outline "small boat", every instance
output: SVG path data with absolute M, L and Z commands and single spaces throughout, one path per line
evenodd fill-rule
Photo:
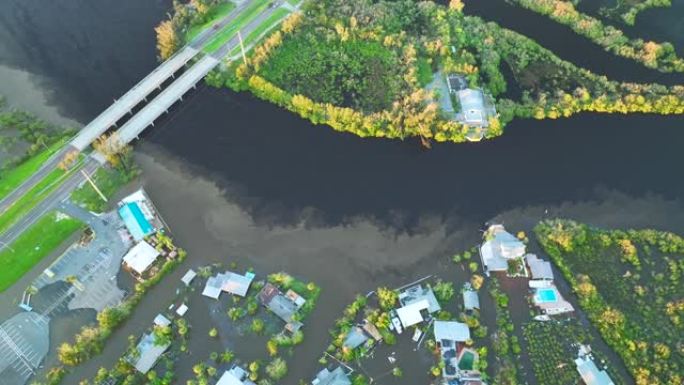
M 550 321 L 551 319 L 551 317 L 547 315 L 543 314 L 544 315 L 538 315 L 533 318 L 534 320 L 539 321 Z

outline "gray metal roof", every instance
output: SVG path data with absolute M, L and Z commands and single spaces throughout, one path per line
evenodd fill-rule
M 351 349 L 354 349 L 359 346 L 366 342 L 368 338 L 360 327 L 355 326 L 351 329 L 347 335 L 343 345 Z
M 462 294 L 464 303 L 464 306 L 466 310 L 480 309 L 479 298 L 477 292 L 473 290 L 464 290 Z
M 533 279 L 544 279 L 553 280 L 554 276 L 553 275 L 551 264 L 550 262 L 539 259 L 536 255 L 532 254 L 527 254 L 525 257 L 527 263 L 530 268 L 530 271 Z
M 352 383 L 342 368 L 343 367 L 338 367 L 332 371 L 330 371 L 326 368 L 319 372 L 316 377 L 312 382 L 312 385 L 351 385 Z

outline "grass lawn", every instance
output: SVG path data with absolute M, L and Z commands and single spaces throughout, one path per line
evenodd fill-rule
M 303 0 L 287 0 L 287 1 L 290 5 L 295 6 L 299 4 Z
M 32 174 L 55 153 L 63 147 L 66 138 L 55 143 L 42 152 L 39 153 L 13 168 L 0 174 L 0 199 L 4 198 L 15 189 Z
M 261 13 L 273 0 L 256 0 L 238 16 L 231 23 L 227 25 L 205 46 L 204 51 L 210 53 L 215 51 L 237 34 L 237 31 L 241 29 Z
M 185 36 L 186 42 L 192 41 L 200 32 L 209 27 L 227 15 L 235 8 L 235 4 L 231 2 L 225 2 L 213 8 L 209 11 L 208 17 L 206 22 L 201 24 L 195 25 L 190 27 Z
M 279 23 L 286 17 L 290 14 L 290 11 L 281 7 L 277 9 L 261 24 L 257 28 L 250 32 L 248 36 L 244 38 L 243 42 L 245 46 L 248 46 L 256 41 L 261 35 L 275 26 Z M 240 53 L 240 47 L 238 46 L 231 51 L 230 56 Z
M 422 57 L 417 60 L 417 77 L 421 87 L 427 86 L 433 79 L 433 72 L 430 64 L 426 58 Z
M 65 217 L 58 220 L 55 212 L 51 212 L 42 218 L 25 232 L 8 247 L 4 247 L 0 255 L 0 264 L 2 268 L 0 272 L 0 292 L 4 291 L 14 283 L 36 264 L 83 226 L 82 222 L 71 218 Z
M 37 184 L 25 194 L 19 198 L 16 202 L 0 215 L 0 232 L 3 232 L 13 225 L 17 221 L 34 207 L 52 191 L 60 185 L 66 180 L 67 175 L 62 169 L 55 169 L 47 175 Z
M 128 183 L 129 179 L 122 173 L 115 169 L 109 168 L 99 168 L 92 178 L 102 193 L 109 198 L 121 187 Z M 71 200 L 75 203 L 83 205 L 87 209 L 94 212 L 102 212 L 106 210 L 108 205 L 101 198 L 89 183 L 86 183 L 78 189 L 73 191 L 71 195 Z

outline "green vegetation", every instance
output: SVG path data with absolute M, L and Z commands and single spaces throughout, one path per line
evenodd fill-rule
M 591 341 L 591 337 L 586 328 L 573 318 L 558 322 L 535 322 L 524 325 L 523 333 L 526 343 L 526 349 L 531 361 L 535 376 L 539 384 L 575 385 L 582 382 L 574 361 L 578 353 L 578 344 L 587 344 Z M 610 372 L 610 377 L 617 385 L 625 382 L 614 372 Z M 598 355 L 598 352 L 594 351 L 594 356 Z
M 69 174 L 60 169 L 55 169 L 49 173 L 39 182 L 32 188 L 19 198 L 6 210 L 0 216 L 0 232 L 5 231 L 20 219 L 39 203 L 51 192 L 61 185 Z
M 124 186 L 139 174 L 139 169 L 135 167 L 127 169 L 121 167 L 111 168 L 99 168 L 92 177 L 95 184 L 106 198 L 111 198 L 118 189 Z M 79 204 L 86 208 L 87 210 L 100 213 L 106 210 L 108 206 L 89 183 L 85 183 L 79 188 L 73 191 L 71 195 L 71 200 L 75 203 Z
M 508 309 L 508 298 L 506 294 L 500 290 L 500 286 L 498 280 L 494 277 L 488 281 L 490 294 L 494 300 L 496 305 L 496 317 L 497 331 L 492 336 L 492 346 L 498 361 L 492 381 L 494 385 L 515 385 L 521 383 L 516 363 L 521 350 L 517 337 L 512 334 L 514 330 L 514 325 L 510 317 L 510 313 Z
M 229 1 L 228 1 L 217 4 L 216 6 L 211 7 L 204 17 L 201 18 L 205 21 L 193 23 L 187 30 L 185 37 L 185 42 L 190 42 L 202 31 L 210 27 L 217 22 L 218 22 L 226 16 L 235 8 L 235 4 Z
M 80 221 L 51 212 L 44 216 L 26 231 L 10 245 L 3 245 L 0 255 L 0 263 L 3 267 L 0 273 L 0 293 L 13 284 L 29 270 L 83 226 Z
M 65 140 L 61 140 L 54 143 L 47 148 L 35 155 L 13 167 L 8 167 L 0 173 L 0 199 L 4 198 L 15 189 L 24 181 L 36 171 L 54 154 L 61 149 L 64 144 Z
M 368 112 L 373 112 L 388 108 L 396 98 L 402 85 L 402 79 L 398 75 L 400 63 L 396 54 L 378 42 L 359 40 L 334 40 L 330 41 L 320 37 L 320 32 L 312 28 L 302 28 L 291 37 L 264 66 L 261 71 L 262 76 L 280 87 L 294 93 L 303 95 L 317 101 L 357 109 Z
M 600 11 L 601 13 L 609 17 L 620 19 L 628 25 L 634 25 L 636 17 L 639 13 L 650 8 L 663 7 L 671 7 L 672 1 L 670 0 L 616 0 L 616 5 L 612 8 L 603 7 Z
M 571 1 L 555 0 L 511 0 L 528 9 L 548 16 L 554 20 L 571 28 L 577 33 L 588 38 L 608 51 L 616 55 L 625 57 L 639 62 L 650 68 L 656 69 L 663 72 L 684 72 L 684 59 L 678 57 L 671 43 L 658 43 L 651 41 L 644 41 L 640 39 L 630 39 L 620 30 L 612 26 L 603 24 L 600 20 L 577 11 Z M 662 5 L 670 5 L 668 0 L 656 0 L 657 3 L 666 3 Z M 647 1 L 640 4 L 654 3 L 651 1 Z
M 503 125 L 516 118 L 556 119 L 581 112 L 683 114 L 684 110 L 684 86 L 667 87 L 655 84 L 619 83 L 577 67 L 561 59 L 528 38 L 477 18 L 463 15 L 461 1 L 452 1 L 448 7 L 431 2 L 342 0 L 308 2 L 304 8 L 305 14 L 295 13 L 282 22 L 280 30 L 274 31 L 250 52 L 247 64 L 235 60 L 225 71 L 212 73 L 206 80 L 213 86 L 226 86 L 239 91 L 245 90 L 314 122 L 326 124 L 337 130 L 350 132 L 363 137 L 407 138 L 415 135 L 428 145 L 430 140 L 462 142 L 481 129 L 461 124 L 442 114 L 433 94 L 422 88 L 428 80 L 427 73 L 438 69 L 445 73 L 459 73 L 466 77 L 470 87 L 480 87 L 492 94 L 499 115 L 488 118 L 488 127 L 482 131 L 487 139 L 503 134 Z M 509 86 L 501 70 L 502 65 L 510 67 L 522 95 L 515 100 L 500 98 Z M 658 50 L 661 59 L 667 58 L 667 46 L 663 45 Z
M 252 21 L 261 13 L 266 9 L 273 0 L 254 0 L 252 4 L 251 4 L 243 11 L 230 23 L 221 29 L 213 39 L 204 47 L 204 51 L 210 53 L 215 51 L 238 34 L 236 33 Z
M 684 239 L 674 234 L 653 230 L 602 230 L 567 220 L 551 220 L 540 223 L 535 229 L 536 236 L 546 252 L 563 273 L 578 296 L 580 304 L 607 343 L 619 354 L 639 385 L 682 384 L 684 369 L 684 357 L 680 341 L 684 331 L 684 286 L 681 282 L 684 271 Z

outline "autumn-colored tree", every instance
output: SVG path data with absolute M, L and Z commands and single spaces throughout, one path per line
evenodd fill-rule
M 80 153 L 76 150 L 71 150 L 73 151 L 68 151 L 63 157 L 59 163 L 58 166 L 61 170 L 66 171 L 73 166 L 73 165 L 78 158 Z
M 157 37 L 157 48 L 161 59 L 165 60 L 172 56 L 180 46 L 181 42 L 175 27 L 171 20 L 165 20 L 158 25 L 155 29 Z

